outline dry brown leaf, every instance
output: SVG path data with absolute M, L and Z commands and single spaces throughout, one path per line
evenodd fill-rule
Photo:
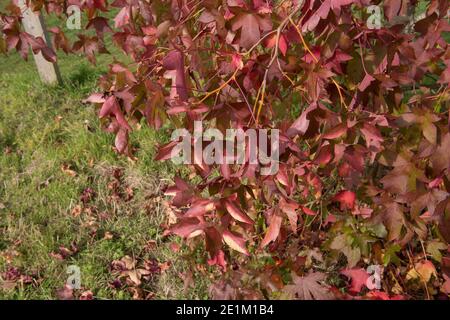
M 295 297 L 301 300 L 331 300 L 335 297 L 333 295 L 326 286 L 321 284 L 325 279 L 326 275 L 322 273 L 318 272 L 312 272 L 305 276 L 300 277 L 294 274 L 293 279 L 294 284 L 288 285 L 284 288 L 284 291 L 293 297 Z
M 61 167 L 61 171 L 67 175 L 73 177 L 74 177 L 78 174 L 75 171 L 70 168 L 70 165 L 66 164 L 62 164 Z
M 82 210 L 81 206 L 80 205 L 76 205 L 72 210 L 71 212 L 72 216 L 77 217 L 81 214 Z

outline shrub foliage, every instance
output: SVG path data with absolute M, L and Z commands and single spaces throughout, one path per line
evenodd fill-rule
M 450 48 L 444 37 L 450 30 L 447 14 L 449 6 L 448 0 L 433 0 L 419 3 L 415 0 L 279 0 L 116 0 L 110 4 L 107 0 L 29 0 L 31 8 L 57 14 L 64 22 L 68 5 L 78 5 L 83 11 L 83 29 L 71 43 L 61 28 L 50 28 L 54 48 L 70 53 L 82 53 L 94 64 L 96 54 L 107 53 L 104 37 L 112 35 L 112 41 L 133 61 L 127 64 L 115 61 L 99 82 L 103 92 L 93 94 L 85 101 L 99 105 L 99 115 L 106 130 L 115 134 L 115 146 L 118 152 L 131 156 L 133 149 L 128 140 L 133 128 L 143 122 L 157 129 L 168 123 L 173 127 L 193 130 L 194 120 L 200 120 L 223 132 L 228 128 L 280 129 L 280 166 L 276 175 L 261 176 L 261 167 L 246 162 L 240 165 L 208 165 L 199 161 L 190 166 L 189 180 L 177 177 L 166 193 L 171 196 L 171 224 L 167 230 L 207 249 L 207 265 L 224 273 L 210 291 L 216 298 L 293 297 L 302 299 L 349 298 L 358 296 L 381 299 L 446 297 L 450 291 L 450 253 L 450 137 L 449 116 Z M 30 47 L 52 61 L 57 55 L 40 39 L 29 35 L 20 28 L 20 10 L 12 2 L 1 15 L 0 50 L 6 52 L 15 49 L 26 59 Z M 159 147 L 158 159 L 167 160 L 178 141 Z M 370 269 L 371 264 L 380 266 L 380 286 L 371 286 Z M 372 16 L 369 5 L 376 5 L 382 16 Z M 369 27 L 375 17 L 381 25 Z

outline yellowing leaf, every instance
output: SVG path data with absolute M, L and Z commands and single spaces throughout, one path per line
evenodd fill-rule
M 428 261 L 419 262 L 415 264 L 414 268 L 411 269 L 407 274 L 406 279 L 409 280 L 418 279 L 425 282 L 429 282 L 432 276 L 437 276 L 436 270 L 434 266 L 431 261 L 427 260 Z
M 427 245 L 426 249 L 427 253 L 431 255 L 436 261 L 441 262 L 442 258 L 441 250 L 445 250 L 447 249 L 447 245 L 445 243 L 437 241 L 430 241 Z

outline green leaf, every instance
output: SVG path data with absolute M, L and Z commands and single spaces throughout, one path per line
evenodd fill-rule
M 441 262 L 442 258 L 442 254 L 441 254 L 440 250 L 445 250 L 447 249 L 447 245 L 442 242 L 437 241 L 433 240 L 428 243 L 426 247 L 426 252 L 431 255 L 433 259 L 439 262 Z
M 396 265 L 400 265 L 400 261 L 401 262 L 397 254 L 401 249 L 400 245 L 396 244 L 393 245 L 388 247 L 385 251 L 383 258 L 383 262 L 385 266 L 390 265 L 388 264 L 392 263 Z
M 377 223 L 379 224 L 374 224 L 367 227 L 370 232 L 374 235 L 379 238 L 384 238 L 387 236 L 387 232 L 386 227 L 381 223 Z

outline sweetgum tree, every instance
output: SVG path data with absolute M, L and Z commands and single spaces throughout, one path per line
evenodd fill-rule
M 98 81 L 103 92 L 92 94 L 86 102 L 98 104 L 100 117 L 106 130 L 114 134 L 117 152 L 131 155 L 129 138 L 136 123 L 145 122 L 156 130 L 166 123 L 193 131 L 193 122 L 198 119 L 223 132 L 228 128 L 280 129 L 280 160 L 278 173 L 267 176 L 261 175 L 261 167 L 247 162 L 241 165 L 208 165 L 199 160 L 190 166 L 192 182 L 176 177 L 174 185 L 167 188 L 176 222 L 170 226 L 169 231 L 207 249 L 207 263 L 224 273 L 211 289 L 212 296 L 219 298 L 259 298 L 288 297 L 304 299 L 351 298 L 357 296 L 386 299 L 444 297 L 450 293 L 450 255 L 448 249 L 450 238 L 450 147 L 449 116 L 450 48 L 444 38 L 450 31 L 447 0 L 431 0 L 419 4 L 417 0 L 283 0 L 171 0 L 28 0 L 30 8 L 58 14 L 64 22 L 67 6 L 78 5 L 88 19 L 74 43 L 70 43 L 61 28 L 52 28 L 53 46 L 68 53 L 83 53 L 94 64 L 96 54 L 106 53 L 104 35 L 112 34 L 113 43 L 134 61 L 129 66 L 117 61 L 110 65 L 109 72 Z M 48 60 L 56 60 L 55 53 L 40 39 L 23 32 L 20 26 L 20 9 L 12 2 L 1 15 L 0 50 L 7 52 L 15 49 L 26 59 L 30 47 L 35 52 L 41 51 Z M 178 141 L 160 147 L 157 159 L 167 160 Z M 113 22 L 105 17 L 109 11 L 115 12 Z M 380 268 L 372 274 L 373 264 Z

